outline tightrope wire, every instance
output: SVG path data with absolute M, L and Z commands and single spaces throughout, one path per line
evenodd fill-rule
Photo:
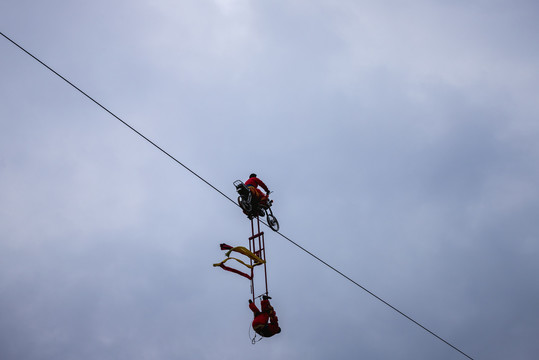
M 155 143 L 93 98 L 28 51 L 3 33 L 0 32 L 2 36 L 53 73 L 63 80 L 86 97 L 134 132 L 185 169 L 237 206 L 239 206 L 235 201 L 206 180 Z M 473 358 L 458 348 L 421 324 L 395 307 L 349 277 L 340 271 L 280 232 L 276 232 L 282 237 L 329 268 L 366 292 L 373 297 L 415 324 L 469 359 L 473 360 Z M 267 226 L 269 225 L 263 221 L 262 222 Z

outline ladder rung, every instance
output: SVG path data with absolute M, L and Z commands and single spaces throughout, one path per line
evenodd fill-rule
M 249 240 L 253 240 L 253 239 L 261 236 L 264 235 L 264 232 L 260 232 L 256 234 L 250 237 L 249 236 Z

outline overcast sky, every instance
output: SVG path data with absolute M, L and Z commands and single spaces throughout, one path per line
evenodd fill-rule
M 232 182 L 255 172 L 273 190 L 274 210 L 284 234 L 476 360 L 536 359 L 539 351 L 539 6 L 536 1 L 515 0 L 467 1 L 375 1 L 123 0 L 67 1 L 3 0 L 0 4 L 0 30 L 230 197 L 236 198 Z M 211 265 L 225 258 L 219 243 L 247 246 L 251 225 L 237 207 L 4 38 L 0 37 L 0 352 L 1 360 L 322 359 L 465 359 L 462 355 L 266 227 L 269 290 L 283 333 L 252 346 L 250 339 L 249 281 Z

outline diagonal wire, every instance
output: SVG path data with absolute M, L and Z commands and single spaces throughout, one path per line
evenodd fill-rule
M 288 237 L 278 231 L 278 234 L 320 262 L 340 275 L 360 288 L 393 310 L 418 326 L 432 335 L 463 355 L 472 360 L 474 359 L 468 355 L 452 344 L 426 327 L 383 299 L 378 296 L 351 278 L 340 271 L 317 256 L 295 242 Z
M 213 185 L 177 159 L 133 127 L 75 85 L 21 46 L 3 33 L 0 32 L 1 35 L 21 50 L 45 67 L 63 80 L 86 97 L 134 132 L 185 169 L 237 206 L 239 206 L 235 201 Z M 279 235 L 332 270 L 363 290 L 373 297 L 432 335 L 444 343 L 460 353 L 469 359 L 474 360 L 473 358 L 446 340 L 401 311 L 397 308 L 381 298 L 360 284 L 331 265 L 303 247 L 282 233 L 277 231 Z M 261 221 L 264 225 L 269 226 L 266 222 Z
M 25 49 L 13 40 L 4 34 L 5 33 L 0 32 L 0 36 L 1 35 L 28 55 L 52 72 L 97 105 L 141 137 L 159 150 L 174 161 L 183 167 L 202 181 L 218 192 L 223 196 L 235 204 L 237 203 L 221 191 L 184 164 L 144 135 L 100 103 L 71 82 L 46 64 Z

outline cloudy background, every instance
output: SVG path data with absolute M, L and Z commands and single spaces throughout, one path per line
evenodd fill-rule
M 0 4 L 0 31 L 27 49 L 233 199 L 233 181 L 256 171 L 272 190 L 281 232 L 475 359 L 535 359 L 539 353 L 539 189 L 539 7 L 535 1 L 375 1 L 123 0 L 67 1 L 3 0 Z M 271 230 L 266 231 L 269 288 L 284 332 L 253 346 L 249 338 L 249 281 L 211 266 L 224 257 L 217 244 L 246 245 L 251 228 L 240 209 L 0 36 L 0 356 L 3 360 L 212 359 L 461 359 L 466 358 Z

